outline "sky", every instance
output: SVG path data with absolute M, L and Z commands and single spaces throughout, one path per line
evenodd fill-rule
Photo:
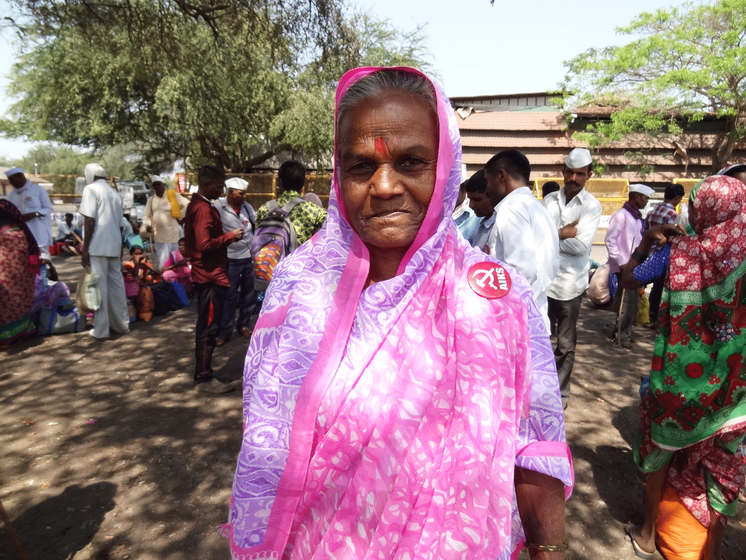
M 368 12 L 402 30 L 414 30 L 418 25 L 424 27 L 430 63 L 449 96 L 473 96 L 497 94 L 540 92 L 555 88 L 562 81 L 565 74 L 563 63 L 588 49 L 623 44 L 632 39 L 615 32 L 616 28 L 627 25 L 638 13 L 684 4 L 684 0 L 497 0 L 492 6 L 488 0 L 350 0 L 359 10 Z M 14 36 L 6 29 L 0 28 L 0 113 L 5 113 L 12 103 L 5 92 L 18 45 Z M 15 158 L 25 155 L 31 144 L 22 141 L 0 138 L 0 157 Z M 0 14 L 8 13 L 7 0 L 0 0 Z

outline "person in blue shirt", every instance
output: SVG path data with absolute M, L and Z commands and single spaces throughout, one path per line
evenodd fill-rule
M 458 228 L 465 239 L 473 246 L 474 238 L 476 236 L 481 220 L 470 207 L 470 203 L 465 189 L 466 181 L 460 184 L 456 206 L 453 212 L 452 217 Z

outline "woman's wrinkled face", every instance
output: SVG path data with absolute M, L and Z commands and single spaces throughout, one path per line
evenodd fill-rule
M 383 92 L 378 100 L 361 102 L 342 116 L 338 126 L 338 137 L 341 195 L 351 225 L 366 245 L 382 249 L 407 248 L 412 244 L 424 219 L 434 190 L 438 149 L 438 126 L 436 117 L 424 101 L 409 93 L 398 91 Z

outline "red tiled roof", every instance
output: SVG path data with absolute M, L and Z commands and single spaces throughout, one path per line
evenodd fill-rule
M 555 154 L 537 154 L 526 152 L 524 152 L 526 156 L 529 160 L 532 166 L 537 165 L 555 165 L 561 168 L 568 153 L 564 152 Z M 462 162 L 466 164 L 473 164 L 484 165 L 494 153 L 489 152 L 483 154 L 467 153 L 463 153 L 462 158 Z
M 559 132 L 555 134 L 551 133 L 546 133 L 540 136 L 528 135 L 505 134 L 495 135 L 485 135 L 473 136 L 468 134 L 468 131 L 462 131 L 462 146 L 466 148 L 513 148 L 521 150 L 535 148 L 554 148 L 568 150 L 574 147 L 578 146 L 578 142 L 571 139 L 566 133 Z
M 560 112 L 504 111 L 491 112 L 473 113 L 465 119 L 456 114 L 456 119 L 460 130 L 527 131 L 557 131 L 566 129 L 566 123 Z

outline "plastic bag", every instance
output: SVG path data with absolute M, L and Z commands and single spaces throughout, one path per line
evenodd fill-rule
M 650 323 L 650 306 L 648 297 L 645 294 L 643 290 L 640 296 L 638 309 L 635 321 L 635 325 L 644 325 Z
M 46 308 L 42 308 L 39 313 L 39 333 L 44 336 L 65 333 L 80 332 L 86 329 L 86 320 L 85 315 L 79 313 L 77 309 L 75 307 L 65 310 L 61 309 L 51 310 Z
M 608 262 L 595 270 L 592 274 L 586 294 L 593 303 L 597 305 L 604 305 L 611 301 L 611 296 L 609 288 L 609 280 L 610 272 Z
M 183 307 L 189 307 L 189 301 L 188 296 L 185 289 L 181 283 L 177 281 L 174 281 L 170 284 L 172 285 L 180 300 Z
M 79 312 L 84 315 L 98 310 L 101 305 L 101 296 L 98 284 L 99 276 L 90 272 L 90 268 L 86 267 L 81 273 L 78 283 L 76 293 L 76 300 L 75 302 Z
M 656 526 L 656 541 L 660 551 L 667 558 L 682 560 L 698 560 L 710 557 L 709 550 L 712 537 L 709 533 L 711 529 L 704 527 L 689 511 L 681 501 L 671 483 L 667 481 L 660 503 Z
M 128 275 L 124 276 L 125 290 L 125 296 L 135 298 L 140 292 L 140 285 L 137 279 L 136 279 Z
M 127 305 L 129 318 L 129 322 L 132 323 L 136 322 L 137 318 L 137 311 L 134 299 L 133 297 L 127 297 Z

